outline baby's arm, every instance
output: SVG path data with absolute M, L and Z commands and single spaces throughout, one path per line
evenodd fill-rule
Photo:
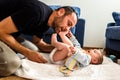
M 72 33 L 70 30 L 67 35 L 67 36 L 74 46 L 74 47 L 81 48 L 81 46 L 77 39 L 76 38 Z
M 83 50 L 77 49 L 76 52 L 71 56 L 78 61 L 82 66 L 86 66 L 90 64 L 91 60 L 91 57 L 87 54 L 82 51 Z

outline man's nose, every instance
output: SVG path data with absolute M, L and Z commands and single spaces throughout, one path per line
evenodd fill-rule
M 68 31 L 70 30 L 70 27 L 65 27 L 65 30 Z
M 67 31 L 67 29 L 65 28 L 61 28 L 61 31 Z

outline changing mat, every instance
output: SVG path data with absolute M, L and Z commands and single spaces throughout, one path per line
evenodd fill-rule
M 22 59 L 22 64 L 20 68 L 16 71 L 15 75 L 19 76 L 20 77 L 36 80 L 120 80 L 120 65 L 117 64 L 111 61 L 111 59 L 108 59 L 110 58 L 104 56 L 104 60 L 102 64 L 98 65 L 94 65 L 90 64 L 89 66 L 85 67 L 81 67 L 80 69 L 73 71 L 69 77 L 64 77 L 64 75 L 60 72 L 59 71 L 59 67 L 60 65 L 51 64 L 49 63 L 45 64 L 33 62 L 29 60 L 25 59 Z

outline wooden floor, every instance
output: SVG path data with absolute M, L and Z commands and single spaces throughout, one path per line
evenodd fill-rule
M 15 76 L 16 75 L 10 75 L 12 76 L 4 77 L 0 77 L 0 80 L 29 80 L 31 79 L 27 79 Z

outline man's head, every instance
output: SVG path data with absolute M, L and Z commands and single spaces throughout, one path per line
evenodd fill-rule
M 101 50 L 94 49 L 90 49 L 92 50 L 88 50 L 87 53 L 88 54 L 91 56 L 91 64 L 102 64 L 103 60 L 103 54 L 99 51 Z
M 48 25 L 50 22 L 50 25 L 57 33 L 61 31 L 65 31 L 70 29 L 70 28 L 74 27 L 77 22 L 77 18 L 78 20 L 77 15 L 77 14 L 73 8 L 69 6 L 65 6 L 61 7 L 55 10 L 55 12 L 54 10 L 52 15 L 48 22 Z

